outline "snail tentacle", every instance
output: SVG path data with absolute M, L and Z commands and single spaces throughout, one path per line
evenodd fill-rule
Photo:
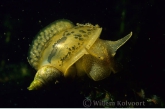
M 112 56 L 114 56 L 115 55 L 117 50 L 131 38 L 132 34 L 132 32 L 129 33 L 129 34 L 122 38 L 116 41 L 108 41 L 109 48 L 111 48 Z

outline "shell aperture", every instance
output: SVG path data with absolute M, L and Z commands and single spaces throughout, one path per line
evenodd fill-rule
M 91 43 L 94 43 L 98 38 L 101 32 L 101 28 L 93 26 L 94 27 L 88 26 L 76 26 L 73 28 L 71 28 L 61 32 L 54 37 L 51 38 L 50 41 L 49 45 L 47 47 L 43 52 L 42 57 L 44 57 L 44 60 L 40 61 L 40 66 L 48 65 L 50 64 L 56 67 L 57 69 L 65 74 L 70 67 L 71 66 L 79 59 L 85 54 L 87 53 L 85 49 L 84 48 L 85 46 L 88 50 L 93 44 Z M 57 41 L 56 38 L 59 37 L 59 38 Z
M 57 54 L 57 51 L 60 45 L 64 43 L 67 38 L 68 37 L 62 37 L 61 39 L 57 41 L 58 42 L 53 45 L 53 49 L 50 54 L 48 58 L 48 62 L 51 63 L 51 60 L 54 55 Z

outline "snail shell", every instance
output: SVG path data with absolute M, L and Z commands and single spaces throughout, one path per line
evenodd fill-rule
M 45 85 L 51 82 L 56 81 L 61 77 L 70 78 L 81 77 L 86 74 L 95 81 L 101 80 L 109 76 L 111 72 L 115 72 L 113 62 L 113 58 L 118 48 L 122 46 L 132 35 L 132 32 L 123 38 L 116 41 L 111 41 L 103 40 L 99 39 L 100 33 L 101 35 L 102 28 L 97 25 L 93 25 L 89 23 L 85 24 L 78 24 L 74 27 L 73 23 L 68 20 L 57 20 L 46 27 L 38 33 L 31 46 L 29 53 L 28 61 L 37 71 L 34 80 L 28 88 L 30 90 L 40 89 Z

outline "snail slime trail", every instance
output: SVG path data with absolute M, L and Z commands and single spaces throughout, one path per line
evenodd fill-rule
M 69 20 L 61 19 L 63 20 L 58 20 L 50 24 L 39 32 L 35 38 L 30 48 L 29 53 L 28 60 L 29 64 L 37 70 L 36 74 L 33 81 L 28 88 L 30 90 L 35 90 L 40 89 L 51 82 L 57 81 L 61 77 L 68 78 L 73 77 L 71 78 L 77 77 L 81 78 L 83 74 L 84 75 L 88 75 L 92 80 L 97 81 L 101 80 L 109 76 L 112 72 L 114 73 L 113 57 L 114 57 L 117 50 L 119 48 L 132 36 L 132 32 L 124 37 L 116 41 L 112 41 L 104 40 L 100 39 L 99 37 L 101 33 L 102 29 L 99 25 L 93 25 L 89 23 L 81 24 L 77 23 L 76 26 Z

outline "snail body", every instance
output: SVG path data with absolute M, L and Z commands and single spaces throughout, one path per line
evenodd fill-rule
M 28 88 L 29 90 L 33 90 L 42 88 L 42 87 L 50 82 L 55 82 L 59 77 L 72 78 L 81 77 L 86 74 L 95 81 L 101 80 L 109 76 L 111 72 L 115 72 L 113 62 L 113 58 L 118 48 L 122 46 L 131 36 L 132 32 L 123 38 L 116 41 L 110 41 L 99 39 L 100 33 L 101 35 L 102 28 L 97 25 L 93 25 L 88 23 L 86 24 L 78 24 L 74 27 L 73 23 L 68 20 L 57 20 L 49 25 L 39 32 L 32 44 L 31 48 L 30 48 L 28 60 L 31 65 L 37 70 L 34 80 Z

